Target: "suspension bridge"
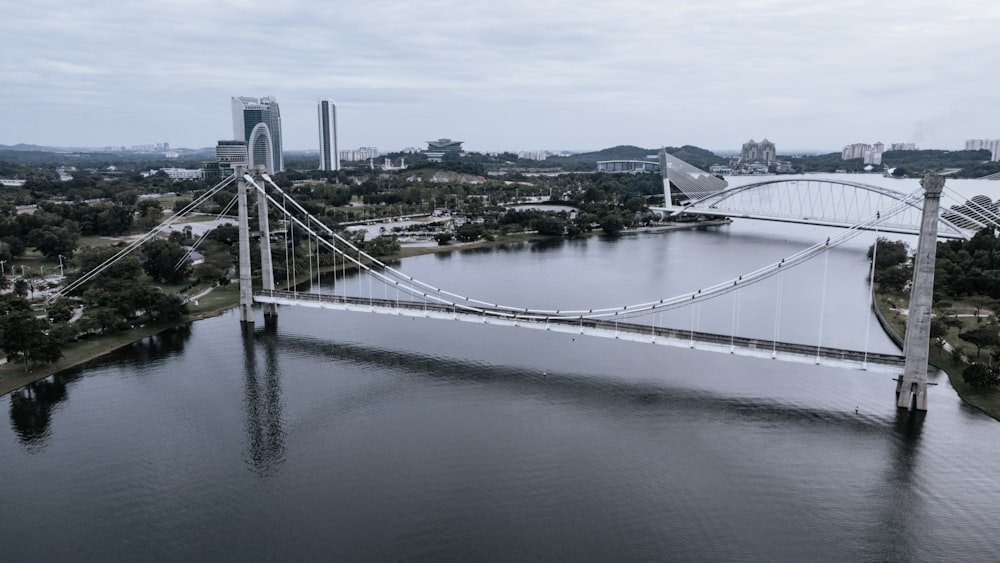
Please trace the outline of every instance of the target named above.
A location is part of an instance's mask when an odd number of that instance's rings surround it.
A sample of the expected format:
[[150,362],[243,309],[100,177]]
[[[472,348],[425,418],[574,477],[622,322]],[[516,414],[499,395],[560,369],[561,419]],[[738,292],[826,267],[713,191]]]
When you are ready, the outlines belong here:
[[[838,234],[783,259],[732,279],[686,293],[653,301],[616,307],[549,310],[494,303],[458,294],[414,278],[372,256],[316,218],[260,169],[250,173],[242,168],[101,265],[64,287],[61,294],[71,293],[112,264],[169,228],[173,223],[234,183],[238,192],[230,206],[238,206],[239,228],[239,311],[241,323],[254,323],[254,305],[261,305],[266,323],[276,321],[279,305],[424,318],[533,329],[803,363],[899,375],[897,387],[898,407],[926,411],[927,359],[933,267],[933,255],[940,218],[938,201],[944,181],[938,176],[917,193],[888,195],[883,207],[835,204],[853,214],[873,212],[850,226],[851,214],[836,220],[843,228]],[[665,311],[697,307],[700,303],[741,290],[826,254],[829,250],[883,224],[902,225],[898,215],[912,213],[914,208],[922,211],[922,223],[915,229],[921,236],[916,269],[921,279],[915,278],[905,356],[835,348],[784,341],[779,336],[776,310],[774,338],[746,338],[733,333],[721,334],[696,330],[693,311],[689,328],[657,326],[656,315]],[[353,295],[296,290],[296,248],[306,242],[309,281],[320,287],[324,275],[333,278],[334,287],[344,286],[348,271],[357,272],[359,293]],[[273,264],[270,221],[272,213],[284,223],[286,272],[285,289],[276,288]],[[260,248],[259,287],[255,290],[251,262],[250,195],[256,200]],[[739,191],[745,193],[774,186],[766,182]],[[844,187],[879,193],[853,183]],[[710,201],[707,194],[697,201]],[[321,266],[320,256],[328,256]],[[364,280],[369,286],[364,296]],[[926,267],[929,252],[930,273]]]

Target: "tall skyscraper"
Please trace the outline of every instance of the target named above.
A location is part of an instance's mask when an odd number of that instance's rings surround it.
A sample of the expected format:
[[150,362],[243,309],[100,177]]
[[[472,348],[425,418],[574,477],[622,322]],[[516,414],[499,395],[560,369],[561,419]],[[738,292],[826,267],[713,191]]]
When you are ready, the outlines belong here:
[[247,143],[249,168],[262,164],[269,173],[284,171],[280,113],[275,97],[254,98],[246,97],[232,97],[234,139]]
[[332,99],[323,99],[318,102],[318,116],[320,159],[320,170],[329,171],[335,171],[340,170],[340,160],[337,142],[336,109]]

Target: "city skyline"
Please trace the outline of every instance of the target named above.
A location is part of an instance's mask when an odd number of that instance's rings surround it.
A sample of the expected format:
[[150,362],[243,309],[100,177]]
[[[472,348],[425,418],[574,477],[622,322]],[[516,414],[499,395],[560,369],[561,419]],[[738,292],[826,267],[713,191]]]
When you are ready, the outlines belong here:
[[790,150],[836,151],[862,138],[957,151],[969,139],[1000,138],[1000,118],[989,95],[997,87],[992,72],[1000,7],[981,0],[877,3],[847,2],[808,5],[786,0],[759,0],[737,6],[718,0],[679,6],[625,1],[615,10],[630,17],[610,17],[606,3],[556,1],[540,4],[512,0],[484,5],[440,0],[429,6],[390,2],[318,7],[295,0],[278,5],[250,0],[235,8],[225,3],[203,6],[188,2],[128,3],[114,0],[92,7],[43,0],[6,7],[5,56],[0,62],[0,144],[67,146],[128,145],[167,141],[173,147],[202,148],[228,137],[226,99],[252,92],[282,100],[283,144],[290,151],[316,148],[315,100],[333,95],[337,99],[339,144],[346,147],[375,146],[397,150],[442,137],[465,139],[468,151],[529,149],[586,150],[624,144],[652,147],[691,144],[714,150],[738,150],[745,139],[765,137]]

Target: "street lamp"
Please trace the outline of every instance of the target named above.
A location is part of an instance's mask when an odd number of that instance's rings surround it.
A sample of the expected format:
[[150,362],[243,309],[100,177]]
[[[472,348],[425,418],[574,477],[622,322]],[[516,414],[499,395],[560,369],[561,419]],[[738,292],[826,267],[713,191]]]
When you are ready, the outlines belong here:
[[25,269],[30,270],[30,267],[27,267],[23,265],[21,265],[22,274],[22,278],[25,277]]
[[0,260],[0,275],[5,275],[5,271],[4,266],[7,262],[6,260]]
[[61,255],[58,255],[60,274],[60,276],[64,276],[63,269],[63,260],[65,257]]

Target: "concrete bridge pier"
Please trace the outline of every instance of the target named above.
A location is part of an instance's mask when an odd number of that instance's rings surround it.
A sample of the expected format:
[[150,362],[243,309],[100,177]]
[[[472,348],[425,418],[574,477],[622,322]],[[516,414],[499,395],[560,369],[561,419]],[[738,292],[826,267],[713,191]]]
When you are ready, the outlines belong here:
[[903,373],[897,380],[897,407],[901,409],[927,411],[927,378],[935,264],[940,200],[945,178],[935,174],[928,174],[920,181],[925,193],[920,234],[914,261],[914,268],[904,345],[905,364]]
[[234,172],[237,176],[238,182],[238,191],[237,198],[238,202],[239,244],[239,300],[240,322],[245,323],[254,323],[253,304],[253,295],[250,252],[247,184],[244,177],[246,171],[244,167],[240,166],[235,168]]
[[[270,239],[268,200],[263,193],[256,193],[258,209],[260,236],[259,240],[261,261],[261,281],[262,289],[273,291],[275,287]],[[277,305],[273,303],[263,303],[265,323],[269,325],[269,321],[276,321],[277,313]],[[260,175],[266,171],[262,165],[258,165],[255,171],[255,181],[260,179]],[[258,180],[258,184],[262,184],[262,182]]]

